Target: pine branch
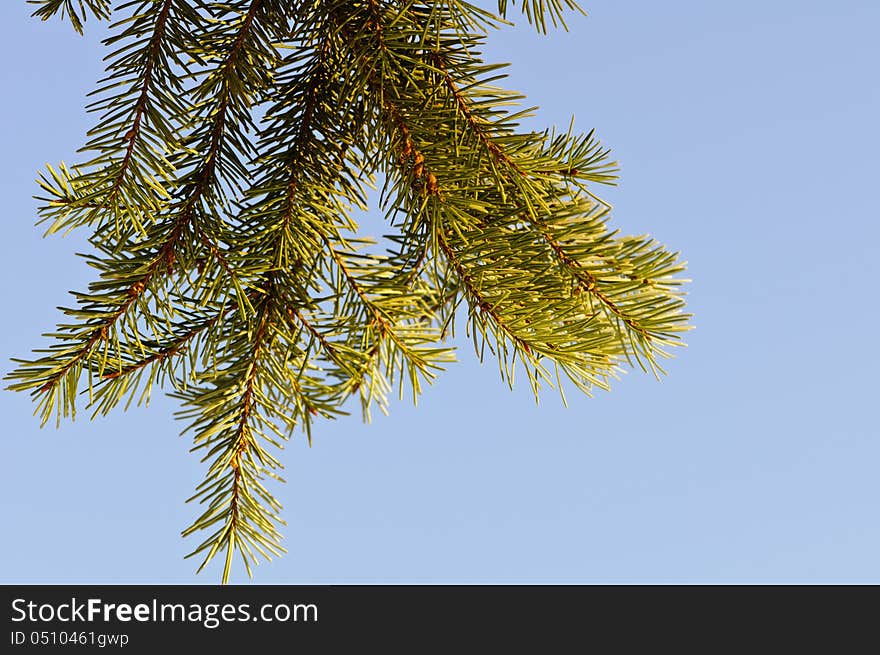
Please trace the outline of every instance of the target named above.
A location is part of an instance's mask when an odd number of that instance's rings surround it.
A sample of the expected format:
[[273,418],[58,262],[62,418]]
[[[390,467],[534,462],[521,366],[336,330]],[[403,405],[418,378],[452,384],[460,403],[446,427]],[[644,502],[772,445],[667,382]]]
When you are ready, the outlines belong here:
[[[78,382],[84,369],[101,377],[104,366],[103,360],[95,372],[88,364],[88,359],[99,345],[113,339],[118,343],[117,323],[129,315],[130,310],[142,304],[148,291],[157,297],[164,282],[164,277],[173,267],[180,254],[179,245],[192,229],[203,243],[207,240],[203,227],[199,224],[200,204],[209,192],[218,171],[218,161],[224,152],[222,147],[227,114],[235,108],[231,105],[234,88],[226,75],[234,75],[249,31],[263,0],[254,0],[239,26],[231,46],[218,68],[209,74],[202,86],[219,90],[205,142],[204,155],[196,170],[182,181],[184,197],[165,219],[149,230],[147,240],[132,246],[142,259],[113,259],[102,263],[110,284],[105,294],[86,298],[90,304],[79,310],[66,310],[67,314],[88,319],[87,333],[77,346],[50,349],[49,355],[33,362],[25,362],[9,377],[22,381],[9,386],[15,390],[31,390],[39,398],[38,409],[45,424],[55,407],[58,421],[62,416],[75,416],[75,401]],[[65,341],[78,340],[82,334],[80,326],[60,326],[69,332],[57,334]],[[151,328],[158,331],[162,327],[142,313]],[[151,252],[145,259],[139,251]],[[244,297],[239,288],[239,299]],[[243,299],[238,304],[244,309]]]
[[[527,205],[530,211],[524,215],[540,232],[560,261],[581,284],[580,288],[590,294],[621,324],[637,333],[638,348],[648,361],[653,361],[652,334],[639,322],[638,318],[627,314],[602,289],[599,279],[576,259],[570,255],[532,205]],[[515,178],[527,179],[534,177],[534,172],[525,170],[494,138],[483,119],[477,115],[473,103],[453,80],[442,54],[434,51],[431,55],[431,61],[441,74],[447,89],[470,130],[472,130],[494,162],[496,168],[508,171],[504,176],[504,182],[516,184]],[[561,162],[555,169],[538,169],[537,174],[543,176],[556,176],[564,178],[579,178],[591,181],[604,182],[614,181],[615,165],[603,163],[608,151],[604,152],[592,145],[592,133],[583,140],[586,147],[577,148],[588,155],[582,164]],[[633,340],[634,336],[621,334],[619,338]],[[472,83],[468,85],[472,93],[476,85]]]
[[181,39],[180,27],[188,12],[178,0],[163,0],[159,2],[140,3],[134,14],[110,27],[125,27],[105,41],[106,46],[121,44],[113,54],[100,88],[91,94],[100,98],[89,106],[91,112],[102,112],[99,124],[88,133],[92,137],[81,150],[95,154],[92,159],[75,167],[73,174],[62,165],[60,175],[48,166],[49,175],[41,174],[40,185],[49,194],[40,210],[42,220],[52,221],[47,233],[71,230],[84,224],[95,227],[94,239],[106,231],[106,238],[120,241],[136,234],[145,234],[145,223],[169,200],[167,185],[173,176],[173,164],[168,161],[168,151],[179,139],[174,117],[186,116],[187,111],[176,96],[183,90],[173,68],[186,69],[186,63],[169,45]]
[[[301,39],[310,39],[313,32],[322,35],[315,47],[313,61],[302,66],[298,60],[292,61],[292,87],[280,92],[277,109],[290,105],[290,96],[303,99],[294,116],[287,115],[279,122],[278,110],[269,107],[262,139],[272,139],[275,155],[262,158],[265,175],[249,194],[255,202],[243,211],[240,223],[250,227],[258,219],[262,227],[254,237],[235,240],[236,251],[243,253],[236,264],[256,271],[262,263],[263,269],[250,284],[263,289],[255,329],[249,341],[249,364],[243,368],[240,359],[233,366],[244,375],[231,376],[228,369],[215,376],[202,376],[201,387],[181,396],[195,411],[215,394],[243,388],[231,417],[236,417],[234,435],[229,437],[226,430],[213,430],[214,416],[199,416],[195,425],[207,427],[195,439],[215,457],[208,480],[224,475],[233,476],[227,501],[219,501],[227,487],[211,487],[198,497],[211,506],[184,534],[209,528],[222,519],[224,528],[211,534],[193,553],[207,551],[202,567],[221,549],[227,551],[226,581],[233,550],[239,549],[249,571],[254,559],[247,545],[268,544],[280,549],[277,532],[270,528],[272,510],[251,497],[242,477],[241,459],[258,446],[248,437],[251,419],[267,424],[265,418],[278,413],[270,404],[258,401],[260,392],[295,400],[295,411],[284,416],[285,429],[275,433],[285,438],[298,422],[311,441],[311,417],[320,414],[331,417],[352,388],[351,378],[362,375],[357,365],[368,366],[373,357],[349,346],[335,345],[301,314],[302,301],[288,296],[282,290],[310,280],[298,266],[290,267],[291,255],[297,262],[305,255],[289,232],[297,228],[310,241],[318,241],[349,287],[393,341],[418,370],[426,370],[428,364],[405,338],[398,335],[390,319],[362,285],[328,234],[337,216],[343,215],[346,200],[358,201],[359,187],[356,179],[342,192],[341,205],[332,199],[340,192],[333,188],[342,178],[342,168],[310,167],[313,154],[326,149],[325,141],[336,131],[336,115],[317,115],[319,104],[323,106],[341,81],[333,67],[336,13],[346,11],[345,3],[325,3],[322,23],[313,30],[305,20],[299,27]],[[338,349],[345,346],[348,358],[357,357],[357,362],[339,366],[340,384],[328,384],[318,369],[304,378],[302,370],[308,366],[313,354],[309,343],[301,343],[300,332],[280,317],[295,318],[297,325],[306,325],[310,341],[318,334],[320,348],[339,364]],[[267,376],[262,369],[269,367],[264,354],[280,347],[297,354],[289,360],[294,369]],[[239,508],[245,502],[257,518],[249,529],[240,519]],[[242,339],[235,330],[229,334],[237,343],[226,343],[226,352],[240,352]],[[328,222],[321,226],[296,220],[311,215],[326,215]],[[284,189],[280,204],[273,190]],[[206,406],[213,413],[217,407],[209,402]],[[340,133],[337,137],[345,141],[347,133]],[[255,477],[266,471],[253,471]]]
[[[534,390],[546,376],[540,360],[549,356],[585,392],[593,385],[607,387],[607,377],[615,374],[618,358],[633,355],[640,363],[644,357],[656,371],[655,354],[666,354],[653,344],[655,334],[663,343],[672,344],[675,333],[683,329],[680,320],[666,320],[680,311],[681,301],[677,296],[651,290],[650,302],[664,304],[663,323],[651,322],[653,333],[639,321],[642,317],[625,312],[600,286],[608,276],[598,277],[568,253],[540,215],[542,210],[552,213],[552,206],[568,206],[564,215],[578,205],[567,186],[543,179],[561,176],[606,181],[609,175],[605,155],[587,138],[581,142],[565,146],[553,139],[549,152],[542,137],[516,138],[507,124],[492,125],[475,114],[471,104],[452,79],[442,55],[444,45],[452,46],[455,41],[436,39],[433,52],[426,47],[415,54],[427,53],[421,72],[433,94],[421,100],[418,88],[419,69],[413,70],[412,43],[391,41],[383,35],[381,10],[374,1],[374,48],[384,56],[372,85],[388,131],[397,131],[396,161],[401,179],[410,178],[409,186],[421,190],[415,200],[409,199],[411,217],[425,204],[418,196],[431,198],[437,223],[432,231],[438,250],[444,254],[461,281],[473,308],[474,329],[485,336],[487,326],[496,332],[495,346],[504,360],[503,371],[509,382],[513,377],[503,341],[509,338],[515,347],[510,362],[522,353]],[[432,165],[416,141],[433,142],[440,131],[440,135],[455,141],[459,162],[463,159],[474,169],[472,180],[481,186],[458,189],[456,184],[443,184],[443,174]],[[517,234],[528,239],[523,245],[530,254],[522,262],[528,266],[553,256],[565,275],[555,280],[547,274],[545,298],[523,303],[522,282],[528,275],[516,269],[517,255],[503,252]],[[483,158],[468,142],[468,131],[479,149],[488,155],[489,170],[502,203],[512,205],[507,223],[496,218],[489,229],[484,220],[472,215],[478,197],[487,195]],[[539,316],[579,316],[570,307],[582,290],[595,297],[614,320],[599,321],[592,307],[584,306],[583,318],[563,324]],[[482,247],[472,260],[477,267],[472,273],[451,244],[487,243],[498,242],[497,253]],[[603,238],[604,228],[592,203],[579,202],[593,233],[591,241]],[[490,277],[495,288],[507,288],[500,305],[490,300],[475,281],[477,274]],[[469,78],[468,90],[482,92],[480,107],[497,107],[486,87]],[[429,77],[438,72],[450,102],[439,97]],[[557,338],[560,333],[580,344],[581,358],[571,358],[571,344]],[[466,127],[449,134],[450,126],[456,126],[455,116],[445,116],[444,106],[450,106]],[[537,233],[531,237],[516,221],[525,216]],[[516,158],[498,143],[499,138],[517,145]],[[627,310],[645,309],[647,303],[628,301]],[[616,347],[608,341],[613,326],[620,344]],[[552,334],[537,330],[535,325],[553,325]],[[567,161],[553,157],[554,151],[571,154]],[[406,116],[397,101],[414,106]],[[543,249],[532,242],[536,235],[545,242]],[[646,324],[660,313],[643,314]],[[525,316],[516,306],[529,308],[532,317]],[[623,327],[636,332],[636,337],[622,334]],[[516,160],[528,157],[529,169]],[[436,116],[425,110],[426,105],[439,112]],[[498,206],[498,197],[484,206]],[[593,354],[584,348],[592,342]],[[633,294],[632,284],[624,292]],[[511,305],[509,298],[521,299]],[[680,266],[666,275],[682,270]]]
[[[275,468],[281,465],[261,447],[254,433],[260,434],[259,424],[255,431],[250,422],[260,400],[261,361],[268,341],[271,307],[267,299],[272,293],[268,288],[263,300],[257,307],[256,325],[249,356],[227,372],[215,383],[214,394],[221,393],[227,405],[230,394],[242,389],[232,411],[227,410],[221,422],[203,412],[205,403],[214,399],[212,394],[200,392],[187,399],[187,403],[196,407],[196,449],[209,449],[205,458],[213,458],[206,480],[191,499],[209,503],[208,508],[183,532],[184,536],[222,524],[219,528],[197,547],[188,557],[207,551],[199,570],[203,569],[219,550],[226,550],[226,558],[222,578],[224,584],[228,582],[233,554],[237,548],[250,575],[255,550],[266,557],[283,552],[280,542],[281,537],[274,524],[282,522],[277,513],[281,509],[277,502],[260,503],[258,497],[271,498],[259,482],[269,471],[266,467]],[[216,411],[219,406],[213,402],[209,405]]]
[[[322,192],[319,198],[303,197],[303,188],[312,189],[317,180],[309,179],[314,153],[337,147],[340,163],[353,154],[348,144],[357,139],[362,121],[356,105],[349,104],[350,117],[324,113],[318,120],[315,116],[318,97],[332,92],[333,100],[324,99],[326,106],[341,105],[350,94],[359,92],[359,77],[346,80],[336,75],[329,79],[329,68],[334,64],[343,70],[352,70],[357,64],[356,60],[341,59],[338,31],[344,26],[353,24],[362,11],[349,3],[329,2],[322,5],[328,21],[316,31],[324,36],[315,48],[317,62],[311,65],[309,80],[302,92],[287,91],[279,95],[279,110],[269,109],[270,125],[264,133],[278,150],[279,173],[286,171],[287,177],[279,179],[267,177],[264,183],[266,190],[283,186],[285,193],[280,222],[271,259],[282,267],[293,258],[297,261],[315,255],[297,246],[297,240],[286,236],[295,214],[301,236],[299,243],[318,246],[319,258],[315,271],[324,270],[323,281],[339,302],[334,313],[350,314],[344,294],[349,293],[367,317],[367,331],[353,338],[361,340],[359,345],[347,339],[346,351],[361,360],[376,361],[364,353],[383,353],[383,343],[387,340],[391,347],[388,358],[382,358],[390,368],[394,359],[405,358],[411,366],[410,382],[417,390],[419,383],[417,374],[430,380],[432,364],[425,357],[448,359],[435,350],[422,351],[418,344],[436,341],[435,334],[401,335],[398,330],[413,331],[404,325],[410,321],[413,311],[404,307],[408,294],[398,293],[388,302],[374,301],[372,293],[387,294],[386,284],[376,288],[359,280],[360,269],[367,265],[381,267],[391,265],[390,261],[367,260],[353,251],[341,235],[340,230],[355,230],[357,226],[344,218],[349,204],[363,205],[360,177],[346,180],[351,171],[340,165],[339,170],[325,171],[318,164],[317,175],[326,190],[338,181],[342,186],[338,193],[340,201]],[[292,121],[290,116],[284,116],[284,126],[297,126],[295,132],[288,137],[273,128],[280,120],[282,106],[299,107],[301,121]],[[350,370],[340,369],[340,384],[356,390],[363,376],[377,376],[377,371],[361,371],[356,381],[349,378]],[[311,216],[326,214],[326,220],[313,230]],[[319,93],[318,81],[323,79],[328,87]],[[292,245],[296,251],[288,255],[284,249]],[[260,219],[264,223],[268,216],[261,212]],[[295,165],[291,162],[294,155],[299,159]],[[265,213],[267,205],[257,205]]]

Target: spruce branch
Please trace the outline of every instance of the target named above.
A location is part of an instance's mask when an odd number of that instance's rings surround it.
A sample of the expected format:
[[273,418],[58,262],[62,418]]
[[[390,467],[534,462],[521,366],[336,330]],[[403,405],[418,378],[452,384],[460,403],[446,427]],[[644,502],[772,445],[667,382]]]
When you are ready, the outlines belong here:
[[[451,75],[442,53],[435,51],[430,59],[440,72],[446,86],[468,129],[472,130],[493,162],[493,169],[502,175],[501,183],[523,184],[519,180],[545,176],[562,178],[575,184],[578,190],[589,193],[584,182],[614,183],[616,164],[607,162],[608,151],[603,149],[594,141],[592,132],[579,140],[572,140],[570,135],[556,139],[550,138],[550,152],[539,152],[547,161],[531,157],[533,169],[527,171],[493,136],[490,122],[481,116],[475,108],[481,99],[477,94],[481,85],[472,78],[467,79],[467,92],[461,90]],[[631,343],[636,357],[651,364],[655,371],[660,371],[655,362],[655,338],[661,342],[670,343],[660,326],[643,326],[639,316],[628,313],[611,298],[620,292],[603,290],[606,282],[614,285],[614,278],[606,277],[601,278],[591,272],[588,267],[567,251],[546,220],[542,218],[526,194],[524,198],[528,211],[524,215],[538,230],[556,255],[559,261],[580,284],[579,288],[597,300],[603,310],[610,314],[622,341]],[[683,304],[678,297],[661,298],[652,293],[650,307],[659,302],[670,304],[669,311],[674,314]],[[641,279],[643,284],[654,284],[655,272],[645,272]],[[683,270],[679,266],[673,271],[664,271],[665,276]],[[562,238],[571,236],[570,230],[562,232]],[[665,329],[676,331],[674,326],[665,325]],[[634,276],[625,276],[624,281],[632,280]],[[623,334],[625,329],[636,334]],[[604,205],[602,201],[590,194],[595,200]],[[540,210],[551,209],[545,205]],[[627,302],[631,307],[637,303]]]
[[[398,133],[395,162],[402,165],[401,179],[409,178],[409,184],[400,186],[416,214],[421,195],[436,205],[439,221],[433,232],[438,247],[460,279],[470,303],[473,329],[485,338],[487,329],[493,333],[494,348],[503,358],[502,373],[512,383],[512,363],[518,355],[526,361],[526,371],[535,391],[547,376],[541,360],[548,357],[586,392],[593,386],[607,387],[607,378],[615,375],[620,357],[648,361],[655,372],[660,370],[654,355],[667,353],[655,348],[652,337],[671,345],[682,327],[674,322],[652,322],[653,334],[638,321],[642,317],[626,314],[599,285],[600,279],[566,252],[539,213],[552,212],[554,205],[571,210],[573,191],[584,190],[585,180],[605,182],[613,179],[613,165],[604,161],[607,154],[592,142],[591,134],[579,141],[550,138],[546,135],[516,135],[508,115],[491,121],[510,94],[497,94],[468,70],[471,59],[466,60],[467,89],[476,99],[468,99],[451,77],[443,47],[459,55],[461,38],[436,39],[432,46],[414,50],[412,42],[385,36],[383,9],[372,1],[373,48],[382,55],[381,65],[375,65],[372,85],[388,131]],[[474,169],[473,181],[483,185],[488,178],[494,181],[494,189],[444,184],[444,175],[425,154],[437,140],[437,132],[456,143],[457,165],[463,160]],[[553,254],[564,277],[549,274],[540,279],[547,285],[541,297],[525,299],[521,281],[528,276],[514,266],[519,259],[529,267]],[[473,201],[485,192],[500,194],[500,203],[513,205],[506,225],[496,219],[490,228],[472,210],[480,204]],[[595,297],[614,318],[603,325],[591,307],[579,315],[571,306],[585,303],[576,297],[582,290]],[[677,314],[682,302],[673,294],[660,295],[652,286],[650,303],[666,303],[670,314]],[[579,202],[585,215],[591,217],[597,239],[606,231],[592,202]],[[444,107],[460,115],[463,128],[459,128],[454,115],[441,120],[423,111],[429,101],[442,115]],[[449,99],[445,102],[429,79],[438,72]],[[482,246],[474,253],[457,253],[452,244],[457,241],[473,252],[473,242]],[[544,309],[544,320],[521,316],[520,309],[527,307],[533,315]],[[513,238],[523,239],[519,252],[506,252]],[[573,180],[575,188],[547,180],[548,176]],[[610,327],[618,334],[619,349],[609,343]],[[518,221],[524,215],[536,234],[529,234]],[[649,303],[629,300],[627,309],[645,308]],[[478,105],[490,114],[490,118],[479,117],[471,107]],[[433,90],[430,98],[419,98],[419,87]],[[579,344],[579,357],[572,357],[572,339]],[[517,155],[510,154],[500,141],[512,143]],[[489,294],[481,289],[486,278],[492,280]],[[554,316],[570,316],[577,320],[552,320]],[[634,331],[637,337],[622,334],[624,328]],[[507,340],[514,346],[509,360]],[[412,187],[420,190],[413,201]],[[393,21],[401,22],[401,15],[394,14]],[[624,293],[634,295],[631,284]],[[420,124],[430,115],[431,124]],[[498,198],[485,206],[499,205]],[[532,243],[536,237],[546,243]]]
[[[169,146],[177,140],[178,127],[172,117],[185,115],[186,110],[175,95],[182,89],[174,67],[185,68],[186,64],[170,47],[170,42],[180,40],[186,5],[175,0],[142,3],[133,16],[113,26],[125,28],[104,41],[106,46],[120,46],[110,57],[107,74],[93,94],[100,98],[88,106],[91,112],[101,112],[99,124],[89,132],[91,138],[81,151],[94,154],[93,158],[76,166],[74,175],[62,165],[59,173],[48,167],[49,175],[41,174],[41,187],[50,194],[40,209],[42,219],[52,221],[47,233],[67,231],[86,225],[94,227],[96,237],[107,229],[116,240],[145,232],[144,224],[168,199],[167,182],[172,179],[173,165],[167,159]],[[105,223],[112,218],[112,229]]]
[[[565,11],[569,9],[586,16],[586,12],[573,0],[520,0],[521,13],[525,15],[529,23],[533,24],[539,32],[546,34],[548,30],[547,19],[549,18],[550,22],[554,28],[560,27],[568,29],[564,19]],[[498,0],[498,11],[503,18],[509,14],[508,4],[516,7],[516,0]]]
[[[563,388],[564,377],[585,393],[608,386],[627,363],[656,373],[688,327],[679,256],[647,236],[623,236],[609,227],[611,207],[594,193],[594,184],[614,184],[618,168],[593,133],[521,130],[523,95],[500,86],[504,65],[484,62],[480,53],[488,31],[506,23],[516,2],[499,1],[498,15],[464,1],[372,0],[135,0],[112,7],[102,0],[40,0],[35,16],[45,19],[61,12],[80,31],[86,16],[112,19],[107,71],[90,108],[100,115],[83,148],[84,162],[47,167],[40,175],[41,217],[52,233],[88,227],[93,252],[83,256],[98,275],[51,334],[52,343],[8,374],[11,389],[31,392],[42,421],[74,415],[77,395],[85,394],[93,416],[148,400],[154,385],[170,390],[207,472],[190,499],[200,509],[183,536],[202,536],[188,556],[200,558],[200,571],[222,553],[222,582],[229,582],[236,553],[250,576],[256,562],[283,554],[281,505],[269,489],[283,467],[279,452],[298,429],[312,442],[316,421],[346,415],[351,400],[369,421],[372,408],[388,411],[391,394],[417,396],[454,357],[446,341],[462,312],[479,359],[491,352],[509,386],[523,370],[537,400],[544,386]],[[522,13],[542,33],[580,7],[568,0],[519,2]],[[380,181],[385,251],[365,233],[354,212],[368,211],[367,191]]]

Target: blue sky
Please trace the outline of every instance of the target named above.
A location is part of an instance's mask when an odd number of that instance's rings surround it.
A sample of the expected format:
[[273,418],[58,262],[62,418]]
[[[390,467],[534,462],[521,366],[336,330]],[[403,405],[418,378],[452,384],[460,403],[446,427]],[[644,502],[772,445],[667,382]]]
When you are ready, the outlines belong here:
[[[650,233],[689,261],[689,305],[696,327],[660,382],[635,370],[592,400],[569,393],[568,409],[550,392],[536,406],[526,385],[507,391],[492,361],[481,367],[464,341],[458,359],[414,407],[402,401],[367,426],[354,416],[318,427],[312,449],[298,436],[282,454],[287,484],[275,488],[285,507],[287,556],[254,570],[259,583],[428,582],[880,582],[880,439],[875,417],[877,369],[878,202],[880,87],[878,80],[880,5],[874,1],[620,2],[585,0],[589,18],[571,18],[571,32],[538,37],[525,24],[494,34],[486,58],[513,63],[509,84],[542,108],[531,124],[594,128],[622,164],[621,185],[598,191],[615,205],[613,224],[628,233]],[[28,396],[3,391],[0,496],[5,538],[0,543],[1,582],[215,583],[217,568],[194,577],[194,562],[181,559],[194,543],[178,536],[195,511],[183,502],[204,473],[172,415],[176,403],[157,394],[149,407],[39,430]],[[34,176],[46,162],[73,161],[92,119],[82,108],[100,73],[102,27],[90,22],[86,37],[77,37],[67,24],[36,22],[23,0],[0,4],[3,153],[0,163],[5,232],[2,242],[3,357],[26,355],[56,323],[69,289],[84,289],[91,277],[77,252],[86,248],[83,234],[43,239],[35,226]]]

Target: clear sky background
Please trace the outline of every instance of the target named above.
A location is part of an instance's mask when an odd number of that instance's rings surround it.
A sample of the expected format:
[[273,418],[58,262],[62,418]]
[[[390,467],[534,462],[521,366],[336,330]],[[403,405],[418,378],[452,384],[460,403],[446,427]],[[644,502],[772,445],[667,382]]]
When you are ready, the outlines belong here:
[[[367,426],[355,415],[319,425],[311,450],[299,435],[282,454],[287,484],[274,486],[285,507],[287,556],[255,569],[257,583],[466,582],[880,582],[880,431],[877,426],[878,242],[880,4],[874,0],[746,0],[742,2],[584,0],[589,18],[571,18],[571,32],[539,37],[526,24],[494,34],[486,58],[513,63],[509,83],[543,108],[532,126],[567,125],[572,112],[580,130],[594,128],[622,164],[621,186],[598,191],[615,205],[613,224],[628,233],[651,233],[689,261],[689,306],[696,326],[661,382],[636,371],[592,399],[570,393],[567,410],[551,391],[536,406],[525,384],[510,393],[492,361],[481,367],[465,342],[454,363],[414,408],[403,401]],[[195,563],[182,557],[197,542],[179,537],[196,510],[183,502],[204,474],[172,414],[176,404],[158,393],[150,407],[40,430],[27,395],[1,392],[0,582],[215,583],[218,569],[194,576]],[[3,308],[0,355],[24,356],[60,318],[55,306],[70,303],[69,289],[85,289],[92,275],[75,252],[85,249],[84,234],[43,239],[35,221],[34,178],[45,162],[72,161],[93,118],[84,112],[85,96],[100,75],[104,27],[91,22],[83,39],[66,24],[31,20],[25,0],[4,0],[0,8],[3,237],[0,241]]]

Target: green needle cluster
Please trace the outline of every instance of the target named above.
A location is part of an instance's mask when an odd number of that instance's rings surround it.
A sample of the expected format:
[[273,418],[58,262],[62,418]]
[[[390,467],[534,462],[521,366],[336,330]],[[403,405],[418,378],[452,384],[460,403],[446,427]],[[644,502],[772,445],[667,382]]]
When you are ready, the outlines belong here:
[[[297,428],[311,439],[314,421],[341,415],[349,398],[358,398],[366,420],[374,406],[385,412],[391,394],[416,396],[454,356],[446,340],[461,312],[479,357],[494,354],[507,384],[523,373],[534,391],[569,384],[586,393],[605,388],[625,365],[662,374],[661,362],[687,329],[679,256],[646,236],[624,236],[607,227],[610,207],[593,193],[594,185],[615,183],[616,165],[592,133],[521,130],[523,96],[500,87],[504,65],[484,62],[480,52],[489,31],[507,24],[513,2],[499,1],[496,14],[466,2],[390,0],[138,0],[111,4],[105,0],[37,0],[36,17],[64,14],[79,31],[87,17],[112,20],[107,72],[89,106],[99,117],[75,166],[49,166],[41,176],[41,217],[51,233],[88,228],[96,279],[70,306],[45,347],[10,373],[11,388],[32,393],[42,422],[74,415],[79,398],[94,415],[146,400],[155,384],[175,395],[207,474],[191,499],[201,510],[184,535],[200,535],[192,553],[204,566],[221,553],[226,583],[236,553],[250,575],[253,563],[282,553],[281,507],[266,485],[282,467],[276,453]],[[569,0],[519,2],[519,8],[542,33],[579,7]],[[360,230],[355,216],[368,208],[367,193],[378,185],[385,229],[383,252]]]

